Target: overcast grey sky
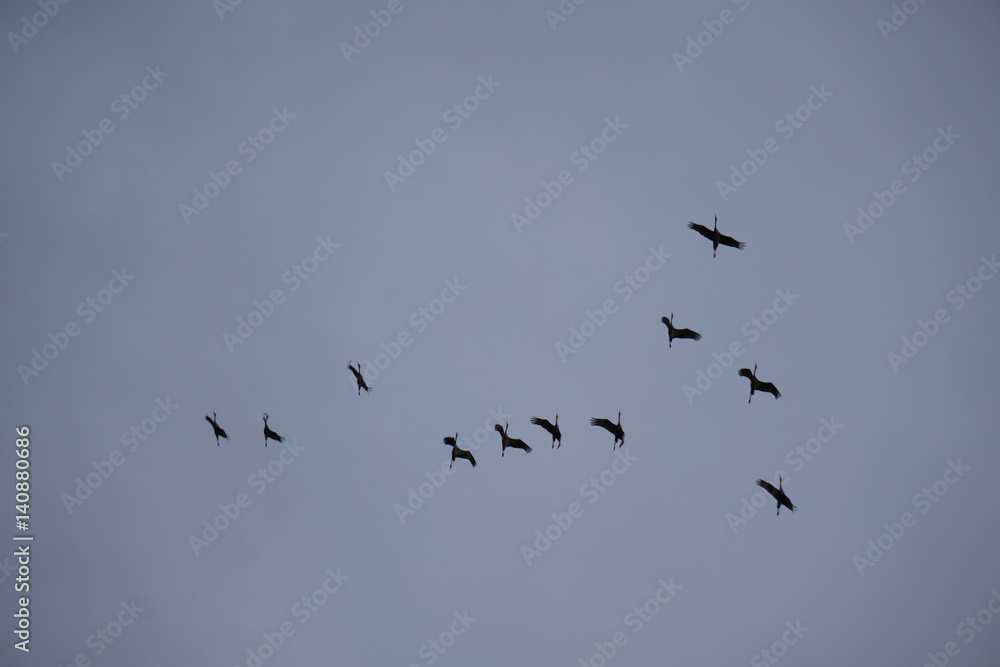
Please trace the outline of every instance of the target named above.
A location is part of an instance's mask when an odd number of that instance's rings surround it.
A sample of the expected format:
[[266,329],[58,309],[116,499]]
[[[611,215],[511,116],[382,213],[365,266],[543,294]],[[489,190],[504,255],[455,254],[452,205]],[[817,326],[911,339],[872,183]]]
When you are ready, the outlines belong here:
[[[509,2],[90,3],[22,0],[4,5],[0,259],[5,320],[0,496],[7,499],[0,564],[4,665],[748,665],[995,665],[1000,651],[1000,577],[997,503],[1000,291],[996,205],[1000,7],[984,2],[701,3]],[[30,530],[15,529],[15,426],[30,427]],[[15,535],[32,534],[29,593],[16,593]],[[30,654],[15,648],[13,613],[30,596]],[[747,245],[717,250],[686,225],[713,225]],[[754,481],[779,477],[798,512],[781,511]],[[737,370],[754,366],[783,396],[753,395]],[[501,456],[497,419],[535,449]],[[479,464],[451,460],[441,438],[458,432]],[[564,442],[559,450],[529,417],[558,415]],[[588,420],[622,414],[624,448]],[[704,337],[668,343],[662,315]],[[347,361],[361,362],[373,392],[359,396]],[[230,437],[218,446],[204,414],[214,412]],[[263,439],[263,412],[285,445]]]

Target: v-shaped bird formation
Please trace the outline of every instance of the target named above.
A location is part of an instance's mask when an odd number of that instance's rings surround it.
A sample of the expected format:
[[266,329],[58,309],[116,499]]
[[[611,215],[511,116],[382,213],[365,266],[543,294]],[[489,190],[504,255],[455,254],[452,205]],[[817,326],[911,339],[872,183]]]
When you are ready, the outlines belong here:
[[[688,222],[688,227],[712,242],[714,259],[720,245],[743,250],[747,245],[718,231],[718,219],[716,215],[713,230],[693,222]],[[674,323],[674,312],[668,317],[663,315],[659,320],[667,327],[668,348],[672,348],[674,339],[701,341],[703,335],[692,329],[676,327]],[[755,392],[771,393],[776,399],[782,396],[773,382],[759,380],[757,376],[757,363],[752,370],[743,367],[737,374],[750,380],[750,393],[749,404]],[[529,453],[533,451],[532,447],[522,439],[511,437],[508,432],[509,422],[502,426],[497,422],[493,428],[500,435],[501,459],[505,456],[506,449],[510,448]],[[590,418],[590,425],[603,428],[614,436],[613,450],[624,446],[624,432],[619,411],[616,423],[606,418]],[[562,435],[558,422],[559,417],[557,412],[553,421],[533,416],[529,420],[531,424],[542,427],[551,437],[551,449],[561,449]],[[471,451],[459,447],[459,436],[457,431],[454,436],[447,436],[441,441],[452,448],[450,468],[457,458],[467,460],[473,468],[478,464]],[[779,516],[782,505],[793,512],[797,510],[781,487],[781,476],[777,489],[767,481],[758,478],[755,483],[770,493],[776,499]],[[359,397],[362,390],[370,394],[372,389],[366,382],[361,371],[361,363],[356,366],[349,360],[348,367],[354,377]],[[220,438],[229,440],[228,433],[218,424],[217,415],[214,411],[211,418],[206,412],[205,419],[211,424],[218,446]],[[283,443],[286,439],[270,428],[268,421],[269,415],[264,412],[264,445],[269,440]]]

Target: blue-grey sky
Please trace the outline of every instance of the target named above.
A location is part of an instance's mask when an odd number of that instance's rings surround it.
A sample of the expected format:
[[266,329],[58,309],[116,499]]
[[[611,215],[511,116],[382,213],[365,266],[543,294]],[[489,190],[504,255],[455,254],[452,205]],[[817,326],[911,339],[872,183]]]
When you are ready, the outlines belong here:
[[[0,270],[5,319],[0,497],[7,498],[0,559],[3,665],[744,665],[995,665],[1000,649],[997,492],[1000,252],[995,210],[1000,9],[993,3],[627,3],[289,2],[89,3],[24,0],[4,6]],[[16,426],[30,427],[30,530],[15,528]],[[17,592],[16,535],[31,534],[29,592]],[[754,481],[779,477],[798,512],[780,512]],[[686,225],[713,225],[747,245],[717,250]],[[30,654],[17,649],[13,615],[30,596]],[[737,370],[754,366],[783,396],[753,395]],[[497,419],[535,449],[501,456]],[[457,431],[479,463],[454,462],[441,439]],[[624,448],[588,420],[622,414]],[[530,418],[558,415],[564,441],[559,450]],[[704,337],[668,343],[662,315]],[[359,396],[347,361],[361,362],[373,392]],[[218,446],[204,413],[215,413],[230,437]],[[287,442],[264,445],[262,413]]]

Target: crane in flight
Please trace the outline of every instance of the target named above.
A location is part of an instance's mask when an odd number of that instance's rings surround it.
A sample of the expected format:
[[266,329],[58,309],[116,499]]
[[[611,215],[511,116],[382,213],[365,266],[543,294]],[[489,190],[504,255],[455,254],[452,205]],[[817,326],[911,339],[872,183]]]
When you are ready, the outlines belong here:
[[556,442],[559,441],[559,447],[561,447],[561,432],[558,425],[558,414],[556,413],[555,418],[555,422],[551,423],[545,419],[532,416],[530,422],[543,428],[552,435],[552,447],[557,449]]
[[210,418],[206,412],[205,419],[213,426],[214,434],[217,440],[217,446],[220,444],[219,439],[220,437],[224,438],[228,440],[228,436],[224,429],[220,427],[216,420],[217,416],[215,412],[213,412],[213,416]]
[[716,251],[719,245],[723,245],[736,248],[743,250],[746,244],[738,241],[731,237],[721,234],[717,228],[717,216],[715,216],[715,227],[711,230],[704,226],[693,222],[689,222],[688,227],[696,231],[706,238],[712,241],[713,245],[713,259],[716,255]]
[[757,366],[756,363],[753,371],[747,368],[740,369],[738,373],[741,376],[750,379],[750,397],[748,400],[748,404],[756,390],[772,394],[776,399],[781,397],[781,394],[773,383],[761,381],[755,375]]
[[270,439],[280,442],[284,442],[285,438],[281,436],[277,433],[271,429],[269,427],[267,422],[268,418],[268,414],[264,412],[263,416],[264,424],[265,446],[266,448],[267,444],[267,440]]
[[779,474],[779,486],[777,489],[770,483],[761,479],[756,479],[756,484],[770,493],[777,501],[777,510],[776,515],[780,515],[780,507],[784,506],[794,512],[796,511],[797,507],[793,505],[781,487],[782,478]]
[[668,347],[672,347],[672,339],[677,338],[692,339],[698,342],[703,337],[697,332],[687,328],[675,328],[672,323],[673,315],[672,311],[669,319],[665,316],[661,317],[661,322],[667,326],[668,330]]
[[468,460],[471,463],[472,467],[476,467],[476,462],[471,452],[470,451],[459,448],[457,442],[458,436],[457,431],[454,437],[450,437],[450,436],[443,438],[443,443],[452,447],[451,462],[448,468],[451,468],[456,458],[460,458]]
[[618,413],[618,423],[612,423],[609,419],[599,418],[592,418],[590,422],[592,426],[599,426],[609,431],[616,437],[613,445],[613,451],[616,446],[623,446],[624,442],[624,432],[620,424],[620,410]]
[[370,393],[371,389],[366,383],[361,373],[360,368],[360,362],[357,369],[352,366],[352,362],[349,361],[348,367],[354,375],[357,383],[358,395],[360,395],[360,391],[363,389],[368,393]]
[[502,458],[505,452],[505,449],[509,447],[523,450],[527,453],[530,453],[533,449],[522,440],[518,439],[510,438],[507,433],[508,423],[503,428],[497,423],[493,428],[501,435],[502,441]]

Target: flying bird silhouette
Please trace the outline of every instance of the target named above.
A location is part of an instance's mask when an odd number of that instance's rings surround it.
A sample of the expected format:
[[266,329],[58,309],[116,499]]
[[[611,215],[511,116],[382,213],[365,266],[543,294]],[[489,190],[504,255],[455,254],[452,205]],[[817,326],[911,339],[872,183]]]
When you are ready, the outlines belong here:
[[506,448],[510,447],[524,450],[527,454],[531,452],[533,449],[522,440],[511,438],[507,435],[507,428],[509,427],[509,423],[504,426],[502,429],[498,423],[493,428],[501,435],[502,441],[502,458]]
[[740,369],[738,373],[741,376],[750,379],[750,397],[748,400],[748,404],[756,390],[772,394],[776,399],[781,397],[781,394],[773,383],[761,381],[755,375],[757,365],[755,364],[753,372],[747,368]]
[[206,412],[205,419],[213,426],[214,434],[217,440],[217,446],[220,444],[219,439],[220,437],[224,438],[228,440],[228,436],[224,430],[218,424],[216,420],[217,416],[215,412],[213,412],[213,416],[210,418]]
[[738,241],[731,237],[721,234],[717,228],[717,216],[715,216],[715,224],[714,229],[710,230],[704,226],[693,222],[689,222],[688,227],[696,231],[706,238],[712,241],[713,245],[713,259],[716,255],[716,251],[719,245],[723,245],[737,248],[741,250],[744,249],[746,244]]
[[530,420],[532,424],[540,426],[552,435],[552,447],[557,449],[556,442],[559,441],[559,447],[561,447],[561,432],[558,425],[558,415],[556,412],[555,421],[556,422],[552,423],[545,419],[532,416]]
[[692,339],[696,341],[700,341],[702,337],[699,333],[687,328],[675,328],[672,323],[673,314],[672,311],[669,319],[665,316],[661,317],[661,322],[667,326],[668,330],[668,347],[672,347],[672,340],[675,338],[679,338]]
[[447,437],[443,438],[443,443],[452,447],[451,462],[448,468],[451,468],[456,458],[460,458],[468,460],[471,463],[472,467],[476,467],[476,462],[470,451],[459,448],[457,442],[458,435],[456,431],[455,437]]
[[624,432],[620,424],[620,410],[618,416],[618,423],[612,423],[610,420],[602,418],[592,418],[590,422],[592,426],[599,426],[614,434],[615,438],[613,449],[614,450],[616,446],[623,446],[624,442]]
[[779,486],[776,490],[772,484],[761,479],[756,479],[756,484],[770,493],[777,501],[777,510],[776,515],[780,515],[780,507],[784,506],[794,512],[796,511],[797,507],[793,505],[781,487],[782,478],[779,474]]
[[354,375],[357,383],[358,395],[360,395],[360,391],[363,389],[368,393],[370,393],[371,389],[366,383],[360,371],[360,362],[357,369],[352,366],[352,362],[349,361],[348,367]]
[[281,436],[271,429],[269,427],[267,422],[268,418],[268,414],[264,412],[263,416],[264,424],[265,446],[266,448],[267,444],[267,440],[270,439],[280,442],[284,442],[285,438]]

